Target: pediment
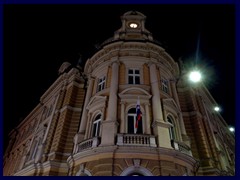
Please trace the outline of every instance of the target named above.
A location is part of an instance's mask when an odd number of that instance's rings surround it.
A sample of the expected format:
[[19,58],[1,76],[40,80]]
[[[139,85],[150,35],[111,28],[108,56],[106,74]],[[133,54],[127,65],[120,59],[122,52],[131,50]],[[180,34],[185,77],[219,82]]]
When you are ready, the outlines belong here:
[[86,108],[89,109],[91,109],[92,106],[101,105],[105,105],[107,98],[106,96],[95,96],[91,98],[89,103],[88,104]]
[[174,109],[178,109],[176,110],[180,111],[180,109],[176,103],[173,98],[166,98],[168,99],[163,99],[162,102],[163,102],[163,106],[172,107]]
[[140,97],[146,99],[150,99],[152,97],[151,94],[150,94],[145,90],[141,88],[137,87],[132,87],[128,88],[124,90],[120,93],[119,92],[119,97],[123,99],[124,98],[130,98],[128,97],[133,98]]

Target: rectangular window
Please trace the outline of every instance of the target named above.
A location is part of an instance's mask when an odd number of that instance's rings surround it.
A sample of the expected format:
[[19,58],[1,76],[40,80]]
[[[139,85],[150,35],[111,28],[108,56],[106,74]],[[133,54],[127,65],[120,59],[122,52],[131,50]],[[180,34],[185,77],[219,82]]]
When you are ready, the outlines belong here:
[[98,85],[97,92],[102,91],[105,87],[106,80],[105,76],[101,78],[99,78],[98,83]]
[[140,71],[137,69],[129,69],[128,72],[128,83],[131,84],[140,84]]
[[164,93],[169,93],[169,89],[168,80],[164,79],[161,80],[161,85],[162,91],[166,92]]

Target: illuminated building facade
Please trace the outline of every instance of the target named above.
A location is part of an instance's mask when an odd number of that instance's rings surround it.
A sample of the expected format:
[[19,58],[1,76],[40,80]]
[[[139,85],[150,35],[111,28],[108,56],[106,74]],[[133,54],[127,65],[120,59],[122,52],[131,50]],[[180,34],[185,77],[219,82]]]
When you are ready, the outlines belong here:
[[[146,18],[142,13],[134,11],[128,11],[121,17],[122,27],[114,33],[113,37],[103,42],[97,53],[87,60],[83,70],[80,66],[73,67],[69,62],[63,63],[59,70],[59,77],[40,98],[40,102],[26,118],[10,134],[10,141],[4,156],[4,176],[10,176],[138,176],[188,176],[211,175],[235,175],[235,139],[233,134],[228,130],[228,126],[219,113],[212,110],[216,103],[203,83],[196,85],[189,84],[184,71],[159,44],[145,27]],[[137,120],[136,106],[139,101],[141,113],[141,119]]]

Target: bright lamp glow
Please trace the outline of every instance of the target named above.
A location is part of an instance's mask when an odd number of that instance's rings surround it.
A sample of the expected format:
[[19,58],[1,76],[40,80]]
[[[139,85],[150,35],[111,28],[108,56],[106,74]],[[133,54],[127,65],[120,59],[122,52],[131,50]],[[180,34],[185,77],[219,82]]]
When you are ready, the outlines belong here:
[[236,131],[235,130],[235,128],[233,127],[229,127],[229,130],[232,132]]
[[131,23],[130,26],[132,28],[137,28],[138,25],[135,23]]
[[190,80],[195,83],[200,81],[201,79],[201,75],[199,71],[192,71],[191,73],[190,71],[189,78]]
[[219,110],[220,112],[220,108],[217,106],[213,109],[218,112]]

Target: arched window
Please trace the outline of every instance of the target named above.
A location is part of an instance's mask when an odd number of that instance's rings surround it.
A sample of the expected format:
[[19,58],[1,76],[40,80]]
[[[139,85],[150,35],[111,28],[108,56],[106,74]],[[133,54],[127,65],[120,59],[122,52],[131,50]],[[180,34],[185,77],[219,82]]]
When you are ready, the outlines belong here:
[[100,132],[101,119],[101,115],[99,113],[99,116],[98,114],[93,122],[92,136],[94,137],[99,136]]
[[131,108],[128,112],[128,124],[127,122],[128,127],[127,129],[129,134],[143,134],[142,119],[142,118],[138,121],[138,125],[136,129],[136,125],[137,117],[136,111],[136,108]]
[[169,132],[170,140],[173,141],[176,139],[176,135],[175,130],[174,122],[171,116],[169,116],[168,115],[167,120],[171,125],[170,129],[169,127]]

